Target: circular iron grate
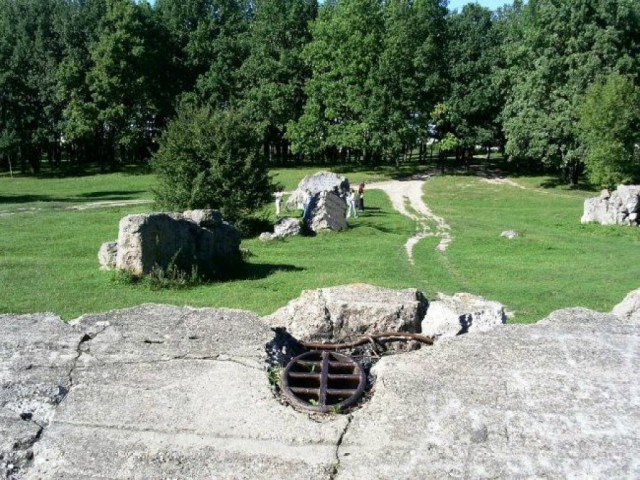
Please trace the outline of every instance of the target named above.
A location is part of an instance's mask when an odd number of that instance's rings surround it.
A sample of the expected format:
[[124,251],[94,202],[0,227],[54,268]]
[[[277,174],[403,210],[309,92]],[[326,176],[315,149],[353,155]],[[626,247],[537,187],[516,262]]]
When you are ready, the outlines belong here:
[[325,413],[334,410],[340,410],[355,404],[363,394],[366,384],[366,376],[361,366],[346,355],[325,351],[311,351],[298,356],[291,360],[283,372],[281,382],[282,391],[291,402],[300,407],[308,410]]

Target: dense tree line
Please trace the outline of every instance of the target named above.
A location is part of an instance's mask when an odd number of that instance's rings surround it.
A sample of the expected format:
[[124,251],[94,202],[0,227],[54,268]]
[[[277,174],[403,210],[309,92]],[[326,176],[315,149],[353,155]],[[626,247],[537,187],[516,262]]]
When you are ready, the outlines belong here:
[[302,162],[400,163],[412,157],[424,159],[435,141],[442,155],[449,154],[466,163],[479,148],[498,148],[519,168],[554,171],[573,183],[586,170],[593,183],[607,184],[638,179],[638,91],[640,67],[640,4],[634,0],[519,0],[494,12],[474,4],[449,13],[446,0],[293,0],[158,0],[153,4],[131,0],[0,0],[0,166],[38,173],[44,161],[52,166],[97,164],[106,170],[127,162],[146,162],[165,140],[167,145],[157,163],[171,176],[171,161],[166,152],[187,147],[191,137],[168,131],[172,128],[187,131],[214,121],[243,126],[244,136],[232,137],[260,150],[251,152],[252,164],[294,164]]

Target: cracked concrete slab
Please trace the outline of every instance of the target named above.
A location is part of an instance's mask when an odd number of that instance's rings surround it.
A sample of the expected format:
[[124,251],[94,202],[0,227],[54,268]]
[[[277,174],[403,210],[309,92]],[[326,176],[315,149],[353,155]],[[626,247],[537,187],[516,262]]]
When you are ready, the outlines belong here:
[[568,309],[553,313],[549,318],[535,325],[509,325],[485,334],[441,340],[433,347],[413,353],[383,359],[376,366],[376,390],[368,406],[356,414],[340,448],[338,480],[370,478],[385,479],[443,478],[639,478],[640,434],[636,428],[640,423],[639,328],[613,316],[582,309]]
[[86,316],[66,325],[52,315],[0,316],[0,479],[249,479],[300,478],[333,480],[441,478],[640,478],[640,373],[640,324],[583,309],[561,310],[535,325],[505,325],[490,332],[439,340],[434,347],[383,358],[375,367],[376,381],[371,399],[351,414],[312,418],[280,403],[272,394],[265,369],[265,345],[275,337],[269,326],[253,313],[234,310],[145,305],[136,308]]

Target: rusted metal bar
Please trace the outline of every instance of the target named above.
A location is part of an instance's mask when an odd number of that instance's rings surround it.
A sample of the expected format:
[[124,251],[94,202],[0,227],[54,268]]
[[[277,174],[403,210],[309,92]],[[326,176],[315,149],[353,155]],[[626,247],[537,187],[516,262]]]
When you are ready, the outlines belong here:
[[303,342],[300,342],[303,346],[309,349],[320,350],[337,350],[353,348],[373,341],[390,340],[400,340],[407,341],[411,340],[430,345],[434,344],[434,337],[426,336],[419,334],[404,332],[383,332],[364,336],[356,340],[350,342],[338,343]]

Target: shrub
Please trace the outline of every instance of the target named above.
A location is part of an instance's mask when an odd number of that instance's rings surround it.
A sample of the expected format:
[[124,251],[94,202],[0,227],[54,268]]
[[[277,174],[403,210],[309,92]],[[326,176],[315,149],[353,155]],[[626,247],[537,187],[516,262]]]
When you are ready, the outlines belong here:
[[170,123],[160,141],[159,149],[152,160],[152,166],[158,178],[158,184],[154,191],[157,206],[163,209],[176,210],[211,208],[220,210],[224,218],[232,222],[247,221],[263,206],[270,201],[273,188],[266,165],[262,160],[258,138],[254,129],[237,112],[212,110],[207,107],[197,108],[185,103],[179,110],[177,118]]

